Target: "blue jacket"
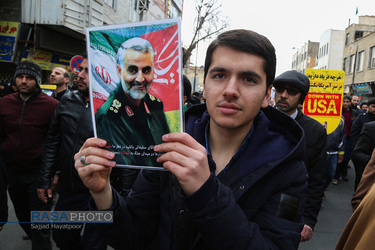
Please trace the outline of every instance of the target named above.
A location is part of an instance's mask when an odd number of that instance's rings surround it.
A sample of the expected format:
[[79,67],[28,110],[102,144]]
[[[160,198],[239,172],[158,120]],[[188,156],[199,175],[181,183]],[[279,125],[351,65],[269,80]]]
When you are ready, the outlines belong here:
[[[297,249],[303,225],[303,210],[307,186],[307,172],[303,162],[304,152],[304,137],[302,128],[288,116],[270,106],[264,112],[260,111],[248,136],[239,150],[225,169],[217,177],[212,173],[209,179],[197,192],[190,196],[184,194],[174,176],[166,171],[143,170],[137,179],[126,201],[113,190],[114,201],[110,210],[114,211],[114,224],[97,224],[106,242],[116,249],[267,249]],[[206,146],[205,131],[210,118],[203,104],[190,108],[186,113],[186,131],[202,144]],[[210,168],[214,173],[214,163],[208,154]],[[94,203],[91,199],[90,206],[95,209]]]
[[345,150],[345,140],[346,142],[345,126],[344,117],[342,116],[339,124],[335,130],[329,134],[327,136],[327,152],[332,153],[338,153],[339,155],[343,155]]

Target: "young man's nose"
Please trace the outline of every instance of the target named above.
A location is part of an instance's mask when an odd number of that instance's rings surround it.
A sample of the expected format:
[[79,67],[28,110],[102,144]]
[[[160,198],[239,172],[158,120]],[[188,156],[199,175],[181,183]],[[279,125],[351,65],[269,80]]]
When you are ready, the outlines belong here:
[[227,96],[231,95],[232,96],[238,96],[238,83],[236,78],[232,77],[228,80],[228,81],[225,87],[224,92],[223,94]]

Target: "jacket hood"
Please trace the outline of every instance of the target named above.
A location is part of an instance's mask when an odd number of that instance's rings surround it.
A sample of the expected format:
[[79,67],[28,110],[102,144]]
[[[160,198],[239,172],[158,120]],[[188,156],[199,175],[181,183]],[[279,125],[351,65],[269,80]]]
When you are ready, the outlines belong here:
[[[305,155],[304,138],[304,134],[303,130],[299,124],[286,114],[272,107],[268,107],[260,111],[254,121],[254,131],[250,139],[245,152],[257,157],[247,157],[242,159],[246,160],[246,164],[239,164],[239,166],[252,166],[239,170],[241,177],[267,164],[273,163],[278,164],[283,161],[298,160],[303,160]],[[210,117],[206,109],[206,104],[202,104],[193,106],[186,111],[185,116],[186,132],[193,136],[200,143],[205,147],[205,136],[202,127],[205,127],[209,121]]]

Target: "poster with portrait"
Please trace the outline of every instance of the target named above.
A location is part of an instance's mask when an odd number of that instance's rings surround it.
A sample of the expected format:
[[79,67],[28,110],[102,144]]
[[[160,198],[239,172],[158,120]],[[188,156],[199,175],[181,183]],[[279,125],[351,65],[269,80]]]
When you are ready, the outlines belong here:
[[154,146],[162,143],[162,135],[172,132],[182,132],[183,128],[182,107],[182,74],[182,64],[180,18],[165,20],[87,28],[86,34],[88,53],[91,109],[95,136],[107,140],[106,148],[115,153],[116,167],[143,168],[158,170],[163,169],[161,164],[156,161],[159,154],[153,151]]

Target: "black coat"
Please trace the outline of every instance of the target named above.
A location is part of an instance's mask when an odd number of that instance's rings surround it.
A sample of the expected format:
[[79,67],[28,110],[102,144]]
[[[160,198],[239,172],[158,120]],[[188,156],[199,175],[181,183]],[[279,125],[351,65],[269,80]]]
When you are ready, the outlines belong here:
[[375,115],[374,115],[371,113],[363,113],[357,117],[352,125],[350,132],[350,136],[351,150],[353,151],[355,147],[361,132],[362,128],[364,124],[370,122],[375,121]]
[[79,150],[87,139],[94,136],[90,106],[85,100],[79,91],[73,91],[64,95],[56,108],[54,116],[43,147],[43,152],[41,174],[39,180],[39,188],[51,188],[54,175],[56,171],[60,171],[59,176],[59,188],[73,192],[89,192],[82,182],[74,166],[74,156]]
[[364,170],[371,157],[373,150],[375,147],[375,121],[364,124],[360,135],[357,143],[352,154],[351,158],[356,167],[358,167],[357,166],[363,170]]
[[[269,107],[258,115],[254,122],[253,131],[225,169],[215,177],[213,173],[203,186],[191,196],[185,196],[169,171],[141,171],[130,193],[125,202],[115,191],[112,207],[108,209],[113,212],[113,223],[94,224],[102,230],[102,235],[109,245],[116,249],[247,249],[297,249],[300,239],[300,233],[303,227],[303,210],[305,197],[307,173],[302,160],[304,153],[304,146],[303,132],[300,126],[285,114],[273,108]],[[185,118],[186,132],[193,136],[198,142],[205,146],[206,128],[210,118],[202,104],[189,109]],[[214,172],[214,161],[209,158],[209,164]],[[95,209],[93,202],[90,202],[91,209]]]
[[296,120],[303,129],[305,133],[306,151],[305,163],[309,176],[307,197],[304,215],[305,219],[305,224],[309,225],[313,230],[317,220],[317,218],[320,210],[322,198],[324,194],[326,179],[327,169],[327,133],[323,126],[317,121],[305,115],[298,109],[298,114],[295,120]]

